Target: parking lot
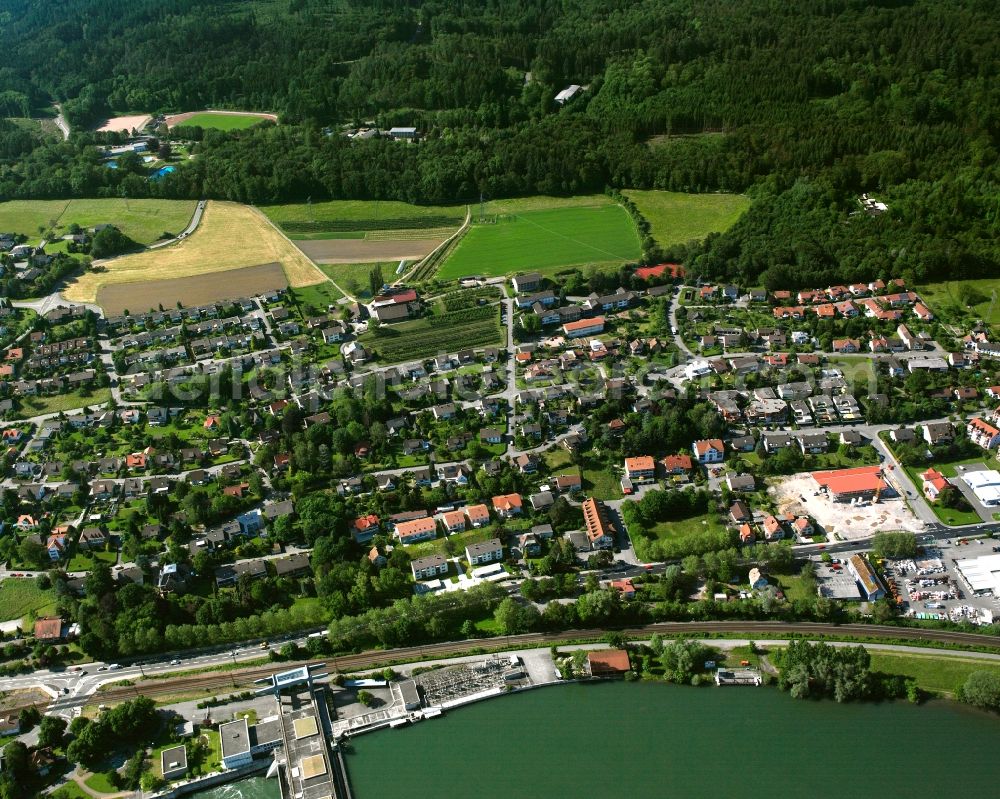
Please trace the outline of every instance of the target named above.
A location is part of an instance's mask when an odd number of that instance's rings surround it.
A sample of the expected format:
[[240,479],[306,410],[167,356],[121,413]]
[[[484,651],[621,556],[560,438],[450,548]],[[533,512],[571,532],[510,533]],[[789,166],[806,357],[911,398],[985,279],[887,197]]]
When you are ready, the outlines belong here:
[[994,550],[1000,543],[994,539],[967,539],[955,538],[939,542],[935,545],[925,545],[925,554],[915,559],[886,560],[886,575],[895,580],[901,597],[906,604],[907,614],[916,618],[937,619],[948,619],[955,622],[968,621],[974,624],[987,624],[1000,614],[1000,600],[992,595],[973,595],[965,579],[954,563],[958,560],[969,559],[994,554]]

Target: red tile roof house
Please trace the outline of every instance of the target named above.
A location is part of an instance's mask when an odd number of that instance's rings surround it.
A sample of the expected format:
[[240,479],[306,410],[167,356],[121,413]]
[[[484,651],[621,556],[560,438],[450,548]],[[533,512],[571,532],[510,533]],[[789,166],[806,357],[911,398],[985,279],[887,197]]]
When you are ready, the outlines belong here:
[[589,675],[596,678],[620,676],[630,671],[631,667],[628,652],[620,649],[607,649],[588,653],[587,660]]
[[614,580],[610,582],[610,588],[619,592],[623,599],[631,599],[635,597],[636,593],[636,589],[630,577],[618,580]]
[[693,454],[699,462],[703,464],[724,462],[725,456],[725,450],[723,442],[720,439],[696,440],[692,445]]
[[380,521],[378,516],[373,514],[369,514],[358,518],[352,523],[352,536],[357,543],[363,543],[369,541],[379,532],[380,526]]
[[437,532],[436,521],[430,517],[426,517],[409,521],[401,522],[396,525],[395,532],[401,542],[405,544],[435,538]]
[[988,450],[997,448],[1000,444],[1000,430],[979,418],[974,418],[967,424],[967,432],[969,439],[981,447]]
[[494,511],[500,516],[504,518],[509,518],[513,516],[520,515],[522,511],[522,499],[520,494],[515,493],[513,494],[494,496],[492,500]]
[[950,485],[942,474],[932,467],[926,470],[921,476],[923,482],[922,489],[925,496],[929,501],[937,501],[941,492]]
[[858,341],[854,339],[847,338],[845,339],[837,339],[833,340],[833,349],[835,352],[846,353],[856,353],[860,350],[860,345]]
[[639,483],[652,482],[655,478],[655,460],[650,456],[635,456],[637,457],[626,458],[624,464],[626,478],[634,482]]
[[37,620],[34,627],[34,636],[37,641],[52,641],[59,640],[63,637],[62,632],[62,619],[58,617],[44,617]]
[[490,517],[488,507],[484,504],[477,505],[466,507],[466,513],[472,526],[477,529],[490,523]]
[[660,461],[667,475],[673,475],[684,474],[693,470],[693,462],[691,456],[687,455],[667,455]]

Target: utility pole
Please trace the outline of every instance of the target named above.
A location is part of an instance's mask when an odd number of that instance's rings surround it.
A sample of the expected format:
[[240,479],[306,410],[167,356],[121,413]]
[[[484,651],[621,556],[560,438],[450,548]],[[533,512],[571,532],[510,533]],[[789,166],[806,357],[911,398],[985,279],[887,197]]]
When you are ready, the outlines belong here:
[[485,215],[484,212],[484,201],[483,194],[481,191],[480,196],[480,213],[479,220],[481,224],[484,220]]

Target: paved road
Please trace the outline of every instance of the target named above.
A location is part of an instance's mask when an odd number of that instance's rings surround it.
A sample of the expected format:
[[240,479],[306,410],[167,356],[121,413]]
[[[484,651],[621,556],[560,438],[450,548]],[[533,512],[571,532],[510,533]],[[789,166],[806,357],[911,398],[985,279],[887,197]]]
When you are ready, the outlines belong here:
[[[206,204],[206,200],[201,200],[197,204],[192,218],[185,229],[174,238],[156,242],[147,247],[151,250],[161,248],[175,243],[184,239],[196,230],[202,219]],[[104,263],[102,261],[94,263]]]
[[57,115],[54,120],[55,123],[59,128],[63,134],[64,140],[69,138],[70,134],[70,127],[63,114],[62,109],[60,104],[53,104],[57,111]]

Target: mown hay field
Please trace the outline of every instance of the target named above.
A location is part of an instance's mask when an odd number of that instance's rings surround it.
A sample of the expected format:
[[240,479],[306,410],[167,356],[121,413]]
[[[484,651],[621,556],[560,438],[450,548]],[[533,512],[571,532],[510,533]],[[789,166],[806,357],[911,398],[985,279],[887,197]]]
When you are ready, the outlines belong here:
[[690,194],[662,191],[627,190],[622,193],[634,203],[641,214],[649,222],[652,237],[662,246],[703,239],[713,232],[723,232],[731,227],[750,206],[750,199],[743,195],[725,194]]
[[54,236],[61,236],[69,232],[69,226],[74,223],[84,228],[106,223],[116,226],[128,237],[141,244],[151,244],[167,234],[174,235],[181,232],[191,220],[196,206],[195,201],[150,199],[130,200],[117,199],[30,200],[17,200],[0,203],[0,231],[20,233],[37,242],[40,227],[51,228]]
[[108,286],[196,276],[263,264],[280,263],[290,286],[296,287],[326,282],[326,276],[289,240],[284,236],[256,209],[236,203],[212,201],[207,204],[200,226],[188,238],[171,246],[108,260],[100,264],[104,271],[88,272],[72,280],[62,294],[68,301],[95,302],[101,289]]

